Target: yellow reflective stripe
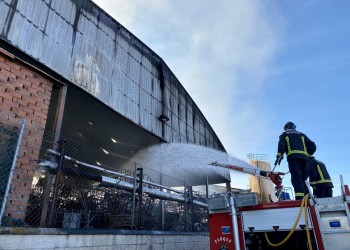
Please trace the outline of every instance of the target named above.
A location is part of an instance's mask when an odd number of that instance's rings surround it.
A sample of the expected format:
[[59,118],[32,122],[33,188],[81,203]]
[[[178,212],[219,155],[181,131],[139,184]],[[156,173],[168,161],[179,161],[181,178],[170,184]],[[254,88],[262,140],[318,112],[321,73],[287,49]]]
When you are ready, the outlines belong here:
[[277,155],[278,157],[282,155],[282,153],[277,153]]
[[322,180],[310,182],[310,185],[318,184],[325,183],[329,183],[333,182],[329,179],[325,179],[323,180]]
[[304,152],[308,155],[307,153],[307,149],[305,143],[305,139],[303,135],[302,137],[301,137],[304,148]]
[[287,156],[291,154],[296,153],[308,155],[308,154],[303,151],[299,150],[294,150],[290,151],[287,155]]
[[290,156],[288,155],[296,153],[300,154],[303,154],[307,156],[309,156],[309,154],[307,152],[305,142],[304,136],[301,137],[304,149],[304,151],[300,150],[291,150],[289,138],[288,136],[285,137],[287,144],[288,149],[287,156]]
[[304,193],[295,193],[295,196],[304,196]]
[[320,180],[316,181],[310,182],[310,186],[311,185],[326,183],[330,183],[332,182],[331,179],[324,179],[324,176],[321,170],[321,168],[319,164],[317,164],[317,171],[320,176]]
[[324,180],[324,177],[319,164],[317,164],[317,170],[320,176],[321,180]]
[[287,135],[285,138],[286,140],[288,149],[287,154],[288,156],[290,154],[291,150],[289,138]]

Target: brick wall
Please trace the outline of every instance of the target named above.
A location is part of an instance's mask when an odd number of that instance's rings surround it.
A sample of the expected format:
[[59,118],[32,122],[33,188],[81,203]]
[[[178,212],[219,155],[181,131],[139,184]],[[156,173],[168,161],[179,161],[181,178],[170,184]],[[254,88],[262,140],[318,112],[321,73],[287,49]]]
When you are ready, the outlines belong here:
[[7,119],[6,123],[13,119],[17,120],[21,120],[25,118],[27,124],[23,136],[12,180],[4,215],[10,218],[19,219],[24,219],[28,202],[32,182],[39,155],[44,130],[47,118],[53,84],[48,77],[36,71],[15,58],[4,50],[0,49],[0,111],[2,115],[0,119]]

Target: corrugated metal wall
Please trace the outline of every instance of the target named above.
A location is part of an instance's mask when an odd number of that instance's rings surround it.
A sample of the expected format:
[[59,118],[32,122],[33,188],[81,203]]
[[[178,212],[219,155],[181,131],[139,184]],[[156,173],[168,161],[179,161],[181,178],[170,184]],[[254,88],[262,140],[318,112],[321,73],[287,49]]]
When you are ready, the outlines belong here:
[[[0,0],[0,22],[1,38],[50,68],[68,80],[79,86],[116,111],[152,133],[168,142],[176,142],[193,143],[221,150],[224,148],[211,127],[196,105],[174,75],[161,58],[90,0]],[[163,124],[158,118],[162,114],[166,115],[170,120]]]

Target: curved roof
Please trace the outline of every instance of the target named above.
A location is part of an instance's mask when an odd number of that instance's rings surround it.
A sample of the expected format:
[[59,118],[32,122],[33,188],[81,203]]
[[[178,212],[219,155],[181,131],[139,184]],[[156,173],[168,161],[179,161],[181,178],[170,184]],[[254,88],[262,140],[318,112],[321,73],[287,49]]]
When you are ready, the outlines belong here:
[[130,32],[90,0],[48,0],[26,1],[8,1],[0,0],[0,21],[1,39],[23,52],[96,98],[115,111],[149,132],[167,142],[176,142],[191,143],[225,151],[221,142],[197,106],[178,80],[162,59]]

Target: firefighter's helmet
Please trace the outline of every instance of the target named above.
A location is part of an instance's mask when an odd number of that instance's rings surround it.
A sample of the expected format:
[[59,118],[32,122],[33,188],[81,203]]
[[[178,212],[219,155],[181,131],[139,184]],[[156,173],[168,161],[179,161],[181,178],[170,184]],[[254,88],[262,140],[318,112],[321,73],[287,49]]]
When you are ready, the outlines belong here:
[[292,122],[290,122],[290,121],[286,123],[284,127],[284,130],[291,129],[296,129],[296,125]]

